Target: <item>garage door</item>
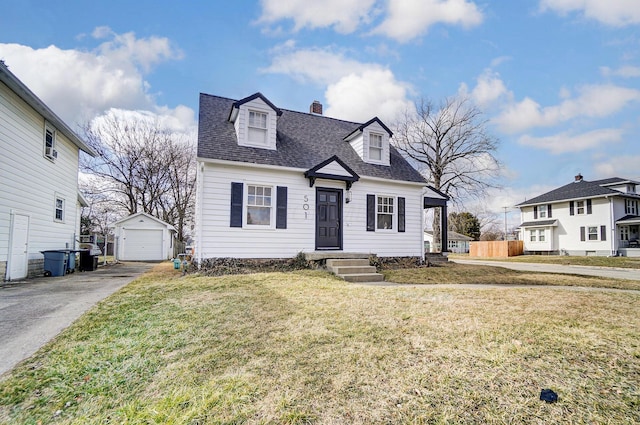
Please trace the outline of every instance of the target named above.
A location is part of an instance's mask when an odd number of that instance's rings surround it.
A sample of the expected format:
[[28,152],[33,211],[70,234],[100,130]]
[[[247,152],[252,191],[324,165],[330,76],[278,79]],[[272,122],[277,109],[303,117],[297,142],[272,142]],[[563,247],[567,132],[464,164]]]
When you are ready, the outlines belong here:
[[157,261],[164,260],[162,241],[163,230],[159,229],[125,229],[125,238],[123,242],[123,252],[120,259],[127,261]]

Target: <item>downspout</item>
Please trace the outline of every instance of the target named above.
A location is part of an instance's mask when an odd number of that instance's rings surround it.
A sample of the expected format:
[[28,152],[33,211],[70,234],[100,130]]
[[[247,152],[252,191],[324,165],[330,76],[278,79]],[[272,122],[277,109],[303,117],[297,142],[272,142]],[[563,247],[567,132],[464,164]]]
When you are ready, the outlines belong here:
[[424,202],[424,197],[428,189],[424,187],[419,199],[419,204],[421,212],[421,220],[420,239],[420,251],[421,255],[420,260],[420,264],[424,264],[425,255],[424,242],[425,223]]
[[613,197],[608,197],[610,202],[610,217],[611,249],[611,256],[617,256],[617,251],[616,244],[617,246],[616,236],[615,219],[614,214]]

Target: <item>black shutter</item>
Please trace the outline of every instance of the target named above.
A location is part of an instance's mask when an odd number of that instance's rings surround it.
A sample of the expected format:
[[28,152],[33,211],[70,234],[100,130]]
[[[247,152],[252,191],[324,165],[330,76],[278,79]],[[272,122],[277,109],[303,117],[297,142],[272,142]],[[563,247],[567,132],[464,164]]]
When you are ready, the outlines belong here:
[[604,226],[600,226],[600,233],[601,241],[606,241],[606,226],[602,225]]
[[575,215],[574,214],[574,201],[570,201],[569,206],[569,211],[571,216]]
[[243,183],[231,182],[231,198],[230,221],[230,227],[242,227],[243,193]]
[[276,203],[277,201],[276,218],[276,229],[287,229],[287,187],[277,186],[277,196]]
[[585,241],[585,227],[583,226],[581,227],[580,228],[580,239],[581,241]]
[[368,231],[375,231],[376,206],[375,201],[375,195],[369,194],[367,196],[367,207],[366,218],[367,222],[366,229]]
[[592,214],[592,203],[591,199],[587,199],[586,201],[587,207],[587,214]]
[[535,206],[533,208],[534,215],[534,219],[537,219],[538,217],[538,208],[539,207]]
[[550,204],[548,204],[547,209],[547,216],[548,218],[552,218],[552,205]]
[[398,232],[405,232],[405,198],[403,197],[398,197]]

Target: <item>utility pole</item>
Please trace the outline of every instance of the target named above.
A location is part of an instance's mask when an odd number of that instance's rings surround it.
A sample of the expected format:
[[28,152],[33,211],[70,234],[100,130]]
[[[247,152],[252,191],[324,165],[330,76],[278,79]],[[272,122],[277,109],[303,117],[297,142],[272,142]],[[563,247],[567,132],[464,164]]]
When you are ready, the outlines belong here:
[[507,241],[507,213],[509,209],[509,207],[505,206],[503,207],[504,211],[504,240]]

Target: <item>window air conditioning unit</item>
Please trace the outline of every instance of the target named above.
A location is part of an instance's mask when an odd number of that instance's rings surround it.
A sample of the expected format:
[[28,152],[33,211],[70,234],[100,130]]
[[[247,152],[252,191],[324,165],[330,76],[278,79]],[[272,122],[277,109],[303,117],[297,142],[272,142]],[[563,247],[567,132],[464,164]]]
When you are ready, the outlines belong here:
[[57,158],[58,154],[57,150],[56,150],[51,147],[46,147],[45,150],[45,156],[51,159]]

